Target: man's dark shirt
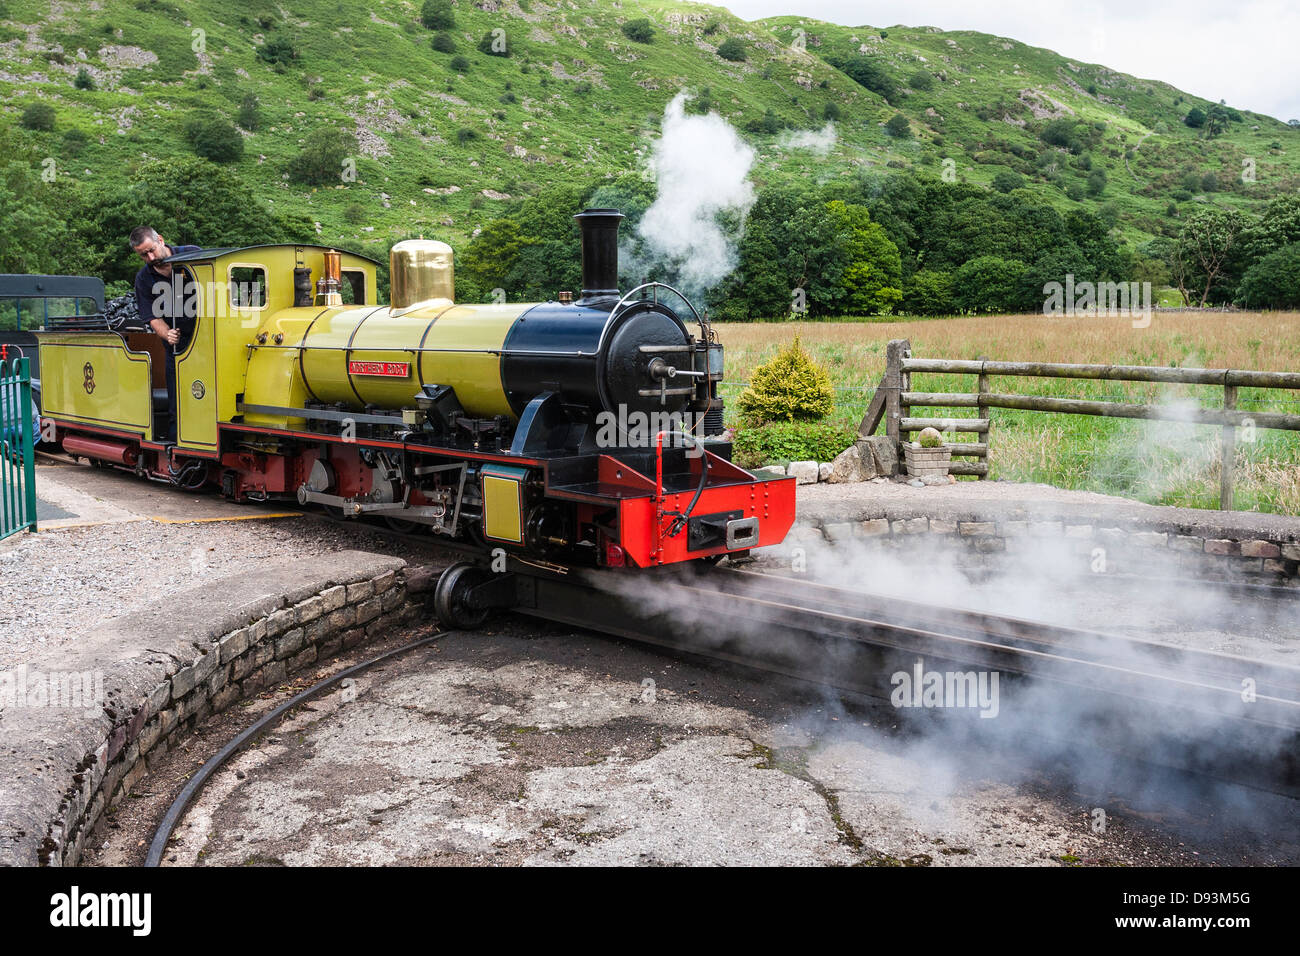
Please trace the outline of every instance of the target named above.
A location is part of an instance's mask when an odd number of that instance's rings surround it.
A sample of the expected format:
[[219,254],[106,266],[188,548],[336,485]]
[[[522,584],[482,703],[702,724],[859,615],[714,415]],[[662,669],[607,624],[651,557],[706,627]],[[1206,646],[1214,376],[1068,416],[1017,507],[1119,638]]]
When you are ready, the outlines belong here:
[[[194,314],[186,315],[185,303],[192,300],[188,293],[192,285],[179,266],[173,266],[171,277],[164,277],[155,271],[152,264],[145,264],[135,276],[134,289],[141,318],[147,325],[153,318],[160,318],[181,331],[180,340],[174,348],[177,355],[186,348],[196,323]],[[170,246],[172,255],[196,251],[202,247],[195,245]],[[155,294],[156,283],[166,283],[169,289],[161,294]],[[181,290],[181,296],[174,295],[174,290]]]

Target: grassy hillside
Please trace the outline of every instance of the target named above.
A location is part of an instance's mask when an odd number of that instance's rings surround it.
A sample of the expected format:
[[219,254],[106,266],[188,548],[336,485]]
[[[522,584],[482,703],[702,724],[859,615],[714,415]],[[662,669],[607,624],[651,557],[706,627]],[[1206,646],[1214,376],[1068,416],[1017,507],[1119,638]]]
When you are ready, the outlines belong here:
[[[54,131],[22,130],[19,135],[67,176],[94,190],[129,179],[140,158],[191,155],[183,131],[187,119],[210,114],[234,121],[249,93],[259,100],[260,124],[240,132],[246,150],[234,170],[277,208],[300,210],[318,225],[320,240],[380,251],[393,237],[418,231],[460,242],[520,197],[559,183],[584,183],[641,167],[667,101],[682,87],[696,91],[733,124],[817,130],[836,113],[837,142],[825,155],[792,145],[778,131],[745,133],[758,150],[757,181],[788,177],[823,179],[902,167],[927,170],[982,184],[1008,168],[1060,207],[1112,205],[1118,226],[1130,240],[1160,232],[1178,220],[1168,207],[1206,201],[1250,206],[1300,185],[1300,130],[1249,112],[1213,141],[1181,123],[1190,107],[1210,105],[1159,82],[1141,80],[998,37],[925,28],[847,28],[787,16],[749,25],[721,8],[662,0],[595,2],[588,0],[457,0],[447,53],[433,49],[434,32],[419,24],[419,6],[407,0],[175,0],[104,0],[86,5],[35,0],[0,0],[0,123],[12,126],[35,100],[55,107]],[[289,184],[283,172],[309,133],[324,126],[350,129],[360,140],[356,180],[315,188]],[[1059,115],[1094,123],[1087,163],[1065,150],[1044,165],[1040,126]],[[899,88],[887,101],[826,61],[869,53]],[[1109,180],[1100,195],[1071,199],[1066,191],[1100,167]],[[622,24],[644,16],[656,30],[648,45],[625,37]],[[504,30],[511,55],[493,56],[477,47],[493,29]],[[715,49],[731,37],[743,42],[747,59],[729,63]],[[911,135],[891,136],[883,124],[901,111]],[[1254,160],[1257,182],[1241,183],[1242,159]],[[930,90],[910,86],[919,71],[931,75]],[[76,77],[83,68],[95,88],[77,89]],[[265,57],[274,47],[286,51],[278,65]],[[1206,172],[1213,173],[1215,192],[1202,192]]]

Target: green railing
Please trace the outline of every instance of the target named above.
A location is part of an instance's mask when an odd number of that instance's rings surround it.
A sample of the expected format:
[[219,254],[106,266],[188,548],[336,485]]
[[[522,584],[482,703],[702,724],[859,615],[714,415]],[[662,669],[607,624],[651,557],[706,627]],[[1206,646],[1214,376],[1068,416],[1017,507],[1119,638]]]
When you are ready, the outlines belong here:
[[0,361],[0,539],[27,529],[36,530],[36,492],[33,448],[37,437],[34,431],[34,412],[28,359],[20,358],[16,362]]

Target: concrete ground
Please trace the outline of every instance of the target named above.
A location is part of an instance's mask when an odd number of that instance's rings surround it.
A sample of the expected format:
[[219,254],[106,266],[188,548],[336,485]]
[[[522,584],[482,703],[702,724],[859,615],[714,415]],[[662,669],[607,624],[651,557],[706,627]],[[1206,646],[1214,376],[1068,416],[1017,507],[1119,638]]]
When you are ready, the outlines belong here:
[[187,493],[163,484],[141,479],[127,473],[109,468],[95,468],[85,464],[75,465],[40,461],[37,468],[38,532],[141,521],[168,523],[220,520],[242,520],[297,516],[297,505],[236,505],[216,495]]
[[[363,675],[350,687],[304,707],[218,776],[179,830],[172,864],[316,863],[663,864],[1075,865],[1300,863],[1295,803],[1240,790],[1205,792],[1183,780],[1133,782],[1103,761],[1088,769],[1018,764],[1013,756],[902,728],[893,708],[849,709],[806,688],[513,617],[482,636],[454,636]],[[5,632],[39,635],[52,646],[76,638],[77,628],[153,597],[131,576],[110,574],[113,567],[146,568],[178,594],[189,582],[246,570],[262,557],[326,553],[347,547],[409,554],[408,547],[363,530],[328,525],[314,518],[252,520],[286,512],[235,505],[87,467],[50,466],[37,473],[42,500],[72,515],[0,545],[9,602]],[[95,836],[86,864],[138,864],[159,816],[187,778],[221,743],[312,677],[308,676],[219,716],[140,784]],[[800,510],[850,512],[874,494],[895,494],[898,487],[866,484],[836,507],[821,485],[800,490]],[[936,505],[967,487],[987,496],[992,485],[904,490]],[[1185,627],[1172,612],[1149,618],[1169,635]],[[1034,499],[1035,488],[994,491],[1018,502]],[[24,660],[22,641],[1,649],[9,663]],[[322,663],[321,673],[344,667],[342,660]]]
[[[1180,782],[1141,796],[1117,771],[1074,781],[1059,768],[1018,765],[1015,759],[898,728],[897,712],[885,706],[846,707],[815,692],[721,666],[669,657],[630,644],[510,618],[492,633],[448,638],[357,677],[355,682],[298,710],[217,774],[177,830],[168,865],[914,865],[1184,865],[1300,862],[1294,802],[1243,791],[1208,796]],[[89,865],[128,865],[140,861],[157,819],[192,771],[240,726],[286,697],[288,687],[207,728],[188,751],[176,750],[88,844]]]

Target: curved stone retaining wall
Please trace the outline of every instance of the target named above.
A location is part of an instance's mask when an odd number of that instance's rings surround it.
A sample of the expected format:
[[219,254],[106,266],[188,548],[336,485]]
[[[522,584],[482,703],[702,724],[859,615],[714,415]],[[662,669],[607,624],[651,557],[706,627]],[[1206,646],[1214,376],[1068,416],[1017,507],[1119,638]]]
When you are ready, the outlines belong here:
[[120,616],[97,627],[47,659],[26,664],[32,675],[70,675],[103,694],[100,701],[57,699],[27,691],[25,699],[8,701],[0,714],[0,865],[75,865],[80,858],[87,834],[106,809],[124,798],[161,756],[208,717],[322,659],[374,637],[419,615],[418,606],[408,600],[408,576],[418,575],[401,560],[362,552],[344,552],[305,562],[279,562],[260,567],[257,572],[221,579],[168,599],[162,607]]
[[911,549],[923,546],[950,554],[959,566],[995,563],[1000,557],[1042,548],[1045,543],[1058,542],[1062,551],[1077,553],[1080,572],[1096,571],[1093,565],[1100,548],[1109,571],[1140,574],[1156,566],[1188,577],[1300,587],[1300,520],[1239,512],[1224,513],[1153,507],[1152,514],[1119,514],[1069,509],[1063,515],[1046,509],[942,507],[923,513],[913,504],[869,508],[845,521],[843,515],[804,514],[790,536],[790,543],[824,540],[837,545],[853,540],[863,545]]

